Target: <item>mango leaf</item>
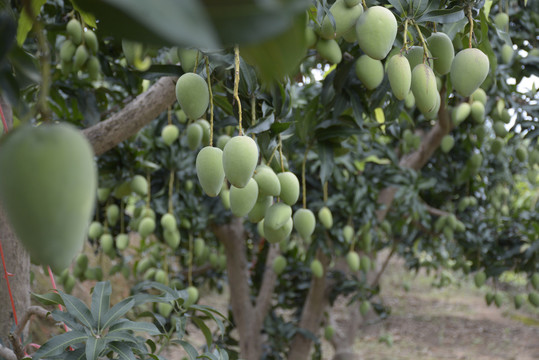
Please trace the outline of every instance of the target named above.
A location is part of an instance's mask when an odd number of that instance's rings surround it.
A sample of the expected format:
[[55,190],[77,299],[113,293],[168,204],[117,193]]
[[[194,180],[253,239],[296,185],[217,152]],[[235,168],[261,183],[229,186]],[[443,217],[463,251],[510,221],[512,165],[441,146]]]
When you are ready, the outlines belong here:
[[111,333],[122,330],[129,330],[137,332],[145,332],[151,335],[157,335],[161,334],[161,333],[154,324],[146,322],[136,322],[128,320],[124,320],[121,322],[117,323],[110,328],[109,333]]
[[[120,331],[108,332],[105,337],[107,342],[124,342],[137,343],[139,340],[134,336],[127,330],[118,330]],[[150,342],[150,339],[146,340]]]
[[41,294],[31,293],[35,300],[39,301],[41,304],[46,305],[61,305],[65,306],[63,300],[59,294],[55,292],[49,292],[51,293]]
[[63,322],[66,325],[70,328],[75,330],[84,331],[84,327],[79,323],[78,323],[76,318],[72,315],[70,313],[58,310],[54,310],[52,313],[53,318],[57,321]]
[[456,6],[450,9],[440,9],[429,11],[425,13],[416,20],[419,22],[433,22],[445,24],[450,23],[454,23],[461,20],[461,19],[465,18],[465,14],[462,6]]
[[16,29],[17,29],[15,21],[9,14],[5,13],[0,13],[0,63],[6,55],[12,46],[14,42],[16,34]]
[[99,337],[90,336],[87,341],[86,344],[85,354],[87,360],[96,360],[104,349],[105,348],[106,342],[105,338]]
[[39,348],[32,356],[33,359],[41,359],[52,356],[61,354],[69,346],[86,341],[89,337],[83,332],[74,330],[53,337]]
[[85,326],[89,328],[94,328],[95,324],[91,313],[87,306],[79,299],[71,295],[60,292],[59,293],[63,300],[66,308],[68,312],[72,315],[81,323]]
[[102,320],[102,330],[110,326],[118,319],[128,312],[135,304],[135,300],[131,297],[125,299],[118,303],[108,310]]
[[77,4],[74,0],[71,0],[74,9],[80,14],[82,19],[84,23],[94,28],[97,28],[96,20],[94,15],[90,13],[83,11]]
[[108,312],[110,304],[111,287],[110,282],[99,282],[94,286],[92,297],[91,312],[95,322],[96,322],[98,331],[100,331],[103,324],[104,316]]
[[334,155],[332,146],[326,143],[321,142],[318,146],[318,152],[321,164],[320,173],[320,177],[322,184],[326,183],[330,178],[332,173],[335,166],[334,159]]
[[[46,0],[31,0],[30,5],[30,9],[24,8],[18,21],[17,34],[16,38],[18,46],[22,46],[25,41],[30,30],[32,29],[34,20],[40,12],[42,7]],[[30,10],[30,15],[28,11],[28,10]]]
[[406,8],[407,9],[408,7],[408,2],[405,0],[388,0],[388,1],[395,9],[398,14],[403,14]]
[[197,351],[192,345],[185,341],[176,339],[172,341],[172,342],[180,344],[188,355],[190,360],[194,360],[197,359],[198,355],[198,353]]
[[211,331],[208,327],[204,322],[204,321],[197,317],[193,317],[192,320],[202,332],[206,340],[207,347],[211,347],[212,343],[212,335]]
[[136,360],[136,358],[131,349],[131,346],[121,343],[114,343],[107,346],[111,349],[118,355],[118,359],[121,360]]

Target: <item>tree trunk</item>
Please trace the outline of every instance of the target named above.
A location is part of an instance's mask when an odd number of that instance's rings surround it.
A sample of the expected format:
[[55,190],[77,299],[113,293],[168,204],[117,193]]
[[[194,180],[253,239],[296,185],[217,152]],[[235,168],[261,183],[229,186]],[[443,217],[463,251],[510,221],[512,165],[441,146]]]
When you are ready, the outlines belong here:
[[[13,312],[9,293],[5,277],[7,275],[4,270],[13,275],[9,277],[9,282],[15,306],[16,314],[20,317],[30,305],[30,260],[28,255],[15,235],[8,223],[4,212],[0,205],[0,241],[2,248],[6,267],[5,270],[2,263],[0,266],[0,339],[3,344],[9,344],[8,338],[9,332],[15,328],[15,317]],[[8,127],[12,127],[12,114],[11,107],[0,96],[0,104],[3,110]]]

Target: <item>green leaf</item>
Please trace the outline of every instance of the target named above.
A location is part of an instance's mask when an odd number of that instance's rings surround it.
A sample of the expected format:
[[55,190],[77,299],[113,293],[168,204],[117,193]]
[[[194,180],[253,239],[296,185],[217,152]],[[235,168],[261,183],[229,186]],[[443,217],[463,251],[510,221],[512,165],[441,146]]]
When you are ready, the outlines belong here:
[[40,359],[52,356],[61,354],[69,346],[86,341],[89,337],[83,332],[74,330],[53,337],[39,348],[32,356],[33,359]]
[[63,300],[66,308],[68,312],[72,315],[80,322],[84,325],[89,328],[94,328],[95,324],[91,313],[87,306],[79,299],[71,295],[63,293],[64,292],[59,292],[59,293]]
[[45,4],[46,0],[31,0],[30,3],[31,14],[29,14],[26,7],[24,8],[18,21],[17,34],[16,38],[18,46],[22,46],[25,41],[30,30],[32,29],[34,20],[41,10],[41,7]]
[[422,15],[417,21],[420,22],[433,22],[445,24],[457,22],[466,17],[462,6],[456,6],[450,9],[440,9],[429,11]]
[[211,347],[212,343],[212,335],[211,331],[208,327],[203,320],[197,317],[193,317],[192,320],[199,328],[202,332],[206,340],[207,347]]
[[124,38],[146,43],[203,48],[213,48],[218,47],[217,35],[201,3],[195,0],[185,0],[181,1],[171,0],[76,0],[80,8],[93,14],[99,19],[100,30],[120,38]]
[[154,324],[146,322],[137,322],[128,320],[124,320],[110,327],[109,333],[122,330],[130,330],[136,332],[145,332],[151,335],[157,335],[161,334],[161,333]]
[[53,318],[57,321],[63,322],[66,325],[70,328],[75,330],[84,331],[84,327],[80,324],[74,316],[67,312],[62,311],[58,310],[54,310],[52,313]]
[[398,14],[402,14],[404,11],[404,9],[408,8],[408,4],[406,0],[388,0],[389,3],[394,7]]
[[87,341],[86,344],[85,354],[86,356],[86,360],[96,360],[104,349],[106,344],[106,340],[103,338],[99,338],[92,336],[90,336]]
[[318,152],[321,164],[320,167],[320,177],[322,184],[328,181],[332,173],[335,166],[334,159],[333,147],[326,143],[319,143],[318,148]]
[[56,292],[49,292],[51,293],[41,294],[31,293],[35,300],[39,301],[41,304],[46,305],[60,305],[65,306],[65,305],[60,295]]
[[123,300],[115,305],[110,309],[106,313],[102,320],[102,328],[104,329],[112,325],[114,321],[115,321],[128,312],[135,304],[135,300],[131,297],[130,297]]
[[176,339],[172,342],[180,344],[188,355],[190,360],[194,360],[198,357],[198,353],[197,351],[192,345],[185,341]]
[[81,347],[79,348],[78,348],[73,351],[68,351],[67,354],[62,354],[61,356],[63,360],[80,360],[85,359],[85,347]]
[[118,360],[135,360],[136,358],[132,351],[130,346],[126,344],[118,343],[112,343],[114,344],[109,344],[109,348],[113,350],[118,356]]
[[90,13],[83,11],[77,4],[74,0],[71,0],[73,7],[76,11],[78,11],[81,16],[84,23],[94,28],[97,28],[96,20],[94,15]]
[[98,282],[95,286],[93,290],[92,298],[91,311],[93,318],[97,325],[98,332],[102,329],[103,321],[105,314],[108,312],[110,304],[111,287],[110,282]]
[[109,342],[124,342],[137,343],[139,340],[134,336],[127,330],[120,330],[112,332],[108,332],[105,336],[106,341]]

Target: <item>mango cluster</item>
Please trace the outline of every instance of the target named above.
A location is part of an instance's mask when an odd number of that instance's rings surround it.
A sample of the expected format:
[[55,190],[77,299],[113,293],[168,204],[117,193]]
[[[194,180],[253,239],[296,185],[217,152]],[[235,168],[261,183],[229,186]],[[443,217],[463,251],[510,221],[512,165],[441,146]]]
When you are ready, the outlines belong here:
[[64,73],[77,72],[80,70],[86,70],[91,80],[98,80],[101,72],[101,66],[97,57],[98,45],[98,41],[97,37],[93,31],[89,29],[84,30],[80,22],[75,19],[71,19],[66,26],[67,38],[62,44],[60,50],[60,65]]

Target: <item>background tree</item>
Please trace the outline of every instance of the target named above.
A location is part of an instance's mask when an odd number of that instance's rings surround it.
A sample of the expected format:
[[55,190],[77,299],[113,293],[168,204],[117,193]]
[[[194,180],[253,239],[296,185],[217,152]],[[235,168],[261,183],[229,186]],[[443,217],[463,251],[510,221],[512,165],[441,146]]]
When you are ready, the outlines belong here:
[[[165,1],[128,6],[111,1],[76,1],[77,7],[49,3],[33,8],[23,22],[24,6],[11,7],[18,22],[17,45],[0,53],[2,94],[12,104],[17,121],[65,120],[80,126],[99,156],[100,187],[95,220],[104,225],[106,235],[141,231],[141,221],[150,216],[157,225],[153,235],[131,244],[134,255],[98,232],[90,235],[92,248],[113,258],[112,272],[122,271],[135,282],[150,277],[179,288],[207,284],[222,286],[225,265],[231,296],[230,318],[239,333],[239,340],[228,334],[222,341],[233,349],[238,340],[241,358],[308,358],[314,342],[316,354],[322,324],[334,324],[332,311],[342,298],[351,299],[348,322],[335,327],[336,359],[355,358],[351,349],[361,315],[371,307],[384,311],[377,299],[378,281],[391,255],[399,253],[413,269],[447,267],[478,272],[495,279],[506,270],[527,273],[531,280],[537,269],[537,179],[538,169],[536,91],[519,87],[523,79],[537,72],[537,4],[482,2],[368,2],[363,6],[387,5],[396,20],[397,38],[392,39],[383,65],[355,65],[358,58],[370,51],[354,33],[345,34],[337,6],[362,7],[354,1],[321,2],[287,1],[272,8],[251,4],[220,5],[213,1],[176,3]],[[228,187],[216,198],[207,197],[198,184],[195,164],[198,148],[237,135],[239,119],[245,134],[257,138],[261,162],[270,165],[276,173],[292,170],[301,182],[302,194],[294,212],[304,207],[316,214],[326,205],[332,212],[332,226],[318,222],[311,238],[294,234],[278,245],[271,245],[245,217],[234,217],[228,209]],[[487,55],[490,65],[482,93],[458,95],[453,77],[436,68],[435,46],[429,41],[436,31],[447,34],[456,53],[471,46]],[[439,109],[426,112],[415,99],[399,100],[389,77],[389,58],[401,52],[410,62],[431,64],[438,74]],[[187,72],[198,72],[211,86],[211,102],[204,121],[189,119],[176,107],[176,79]],[[96,279],[95,272],[75,266],[61,278]],[[86,27],[81,46],[66,24],[74,18]],[[165,125],[176,125],[181,136],[170,143],[160,136]],[[179,225],[168,233],[159,220],[169,212]],[[136,174],[147,180],[148,188],[133,186]],[[21,28],[31,29],[33,16],[40,14],[27,40]],[[382,68],[380,82],[364,76],[377,71]],[[275,258],[285,264],[279,275],[274,271]],[[391,248],[388,258],[378,259],[379,250]],[[16,33],[7,31],[5,44],[13,43]],[[111,221],[112,208],[119,208],[119,219]],[[97,47],[88,37],[92,28],[97,36]],[[346,30],[356,26],[357,14]],[[291,317],[283,317],[283,310],[291,310]],[[37,64],[31,54],[40,54]]]

